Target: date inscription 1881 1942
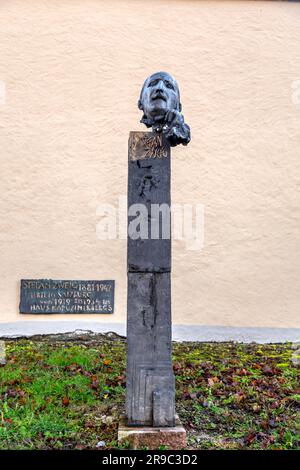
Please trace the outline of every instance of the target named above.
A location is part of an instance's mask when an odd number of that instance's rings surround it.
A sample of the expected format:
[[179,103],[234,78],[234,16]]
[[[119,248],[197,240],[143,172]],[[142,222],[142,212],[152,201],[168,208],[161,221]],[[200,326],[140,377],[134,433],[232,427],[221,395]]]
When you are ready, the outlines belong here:
[[90,313],[92,314],[101,313],[109,314],[114,312],[114,280],[108,280],[100,281],[92,280],[88,281],[76,280],[58,280],[44,279],[34,280],[22,279],[21,284],[20,313],[42,314],[46,313]]

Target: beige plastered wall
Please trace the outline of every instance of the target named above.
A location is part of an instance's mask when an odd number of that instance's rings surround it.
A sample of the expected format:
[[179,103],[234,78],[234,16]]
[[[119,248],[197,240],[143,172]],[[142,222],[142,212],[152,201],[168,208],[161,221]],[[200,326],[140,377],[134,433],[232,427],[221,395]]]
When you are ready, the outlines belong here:
[[[299,227],[300,141],[300,107],[291,84],[300,78],[300,4],[287,2],[158,0],[154,1],[115,0],[0,0],[0,80],[2,84],[0,111],[0,252],[0,322],[29,321],[85,320],[123,323],[126,318],[126,242],[122,240],[97,240],[97,205],[104,203],[118,205],[119,196],[127,196],[127,142],[129,130],[143,130],[136,104],[143,80],[153,71],[166,70],[173,74],[180,84],[184,116],[192,131],[192,141],[188,147],[178,147],[172,151],[172,199],[173,203],[204,204],[204,246],[202,250],[188,251],[184,241],[173,241],[172,290],[172,316],[175,324],[271,327],[299,327],[300,255]],[[116,279],[115,313],[111,315],[22,315],[18,313],[20,278],[87,279]]]

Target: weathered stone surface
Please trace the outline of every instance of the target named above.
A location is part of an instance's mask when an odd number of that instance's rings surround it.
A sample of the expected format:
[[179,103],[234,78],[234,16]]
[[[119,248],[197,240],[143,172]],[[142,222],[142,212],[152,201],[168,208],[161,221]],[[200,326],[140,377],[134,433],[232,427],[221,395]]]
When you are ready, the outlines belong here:
[[126,421],[127,426],[173,427],[175,423],[175,384],[171,356],[171,285],[170,281],[171,261],[170,166],[170,143],[163,132],[131,132],[129,140],[128,161],[128,279],[127,322],[127,376]]
[[5,342],[0,340],[0,365],[5,365],[7,361],[6,360],[6,355]]
[[171,296],[170,273],[128,273],[128,303],[127,326],[127,394],[126,403],[127,425],[174,426],[175,420],[175,388],[171,357],[171,307],[170,300]]
[[177,416],[175,426],[171,427],[156,428],[154,427],[130,427],[126,426],[125,417],[120,420],[118,432],[118,443],[125,443],[129,444],[130,448],[135,449],[147,448],[150,449],[157,449],[161,446],[165,446],[169,450],[178,450],[186,448],[186,432]]
[[[129,226],[128,247],[128,272],[170,272],[171,268],[170,203],[170,147],[164,136],[146,132],[131,132],[129,138],[128,181],[128,222]],[[143,227],[146,227],[146,233],[141,235],[148,238],[132,238],[130,230],[136,228],[134,222],[137,216],[142,219],[138,228],[139,232],[143,231]],[[143,214],[135,211],[139,209],[136,204],[142,205]]]

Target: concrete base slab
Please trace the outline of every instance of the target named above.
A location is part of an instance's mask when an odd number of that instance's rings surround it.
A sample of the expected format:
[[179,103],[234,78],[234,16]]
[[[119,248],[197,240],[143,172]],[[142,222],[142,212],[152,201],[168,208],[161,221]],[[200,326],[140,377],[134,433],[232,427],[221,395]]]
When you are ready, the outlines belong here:
[[176,423],[175,427],[165,427],[161,428],[157,427],[138,427],[126,426],[125,417],[122,417],[119,422],[118,435],[118,440],[119,444],[127,444],[132,449],[136,450],[146,448],[150,450],[158,449],[163,446],[167,450],[178,450],[186,448],[186,432],[181,423],[178,417],[176,417]]
[[[233,341],[245,343],[254,342],[259,343],[300,342],[300,328],[235,327],[199,325],[176,325],[172,324],[172,341],[179,341]],[[126,327],[125,323],[110,323],[94,319],[96,320],[72,320],[66,321],[54,320],[50,321],[42,320],[33,321],[29,320],[20,320],[13,322],[0,322],[0,339],[6,338],[27,337],[34,335],[60,334],[70,332],[74,332],[82,334],[83,330],[96,333],[102,333],[113,332],[123,336],[126,336]]]

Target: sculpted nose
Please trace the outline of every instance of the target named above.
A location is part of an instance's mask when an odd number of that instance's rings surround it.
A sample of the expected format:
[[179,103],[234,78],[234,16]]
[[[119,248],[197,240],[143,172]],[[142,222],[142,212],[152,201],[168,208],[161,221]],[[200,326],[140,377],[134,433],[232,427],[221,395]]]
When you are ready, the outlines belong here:
[[163,92],[164,90],[164,86],[162,81],[161,80],[157,83],[156,88],[156,92]]

